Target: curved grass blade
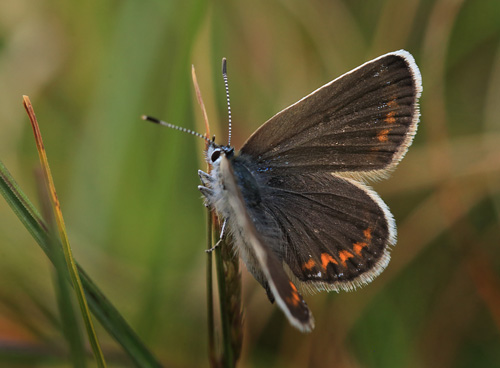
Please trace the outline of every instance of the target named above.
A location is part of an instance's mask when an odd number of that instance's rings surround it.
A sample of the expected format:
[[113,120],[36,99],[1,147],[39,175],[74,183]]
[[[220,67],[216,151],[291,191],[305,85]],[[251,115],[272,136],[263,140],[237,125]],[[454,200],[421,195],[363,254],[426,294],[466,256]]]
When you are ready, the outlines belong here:
[[[137,366],[144,367],[161,367],[160,364],[152,354],[145,346],[118,311],[105,296],[81,267],[76,262],[76,264],[90,309],[106,330],[124,349]],[[2,162],[0,160],[0,192],[13,211],[53,264],[55,260],[54,252],[59,252],[59,257],[63,257],[60,243],[57,247],[51,248],[48,232],[48,228],[42,219],[39,213],[18,185]],[[66,269],[66,276],[69,281],[69,274]]]
[[[220,230],[217,225],[216,215],[208,208],[208,223],[209,227],[207,231],[207,300],[208,326],[208,337],[209,359],[211,367],[220,366],[215,349],[215,328],[213,316],[213,289],[212,266],[213,234],[219,236]],[[222,259],[219,246],[215,248],[215,258],[219,295],[219,304],[221,317],[222,331],[222,347],[223,353],[220,359],[224,367],[230,367],[233,360],[233,355],[232,345],[230,339],[230,330],[226,299],[226,290]],[[197,100],[201,108],[204,120],[206,133],[206,137],[210,140],[210,130],[208,117],[197,79],[194,65],[192,65],[191,72]],[[207,172],[210,172],[210,165],[207,164]],[[208,146],[208,142],[206,142],[206,149]]]
[[32,127],[42,168],[47,189],[48,189],[62,245],[65,260],[69,271],[69,275],[76,294],[91,347],[97,363],[98,367],[107,367],[104,358],[93,324],[88,305],[83,288],[72,253],[67,234],[62,213],[47,158],[37,120],[32,106],[28,96],[23,96],[23,104],[28,114]]
[[[212,255],[213,245],[220,237],[220,228],[215,213],[208,209],[208,232],[207,237],[208,241],[207,264],[207,297],[209,361],[212,367],[222,364],[225,367],[235,367],[241,351],[243,332],[241,310],[241,277],[239,271],[239,259],[233,256],[228,245],[223,241],[215,250],[215,259],[219,296],[219,305],[221,317],[222,339],[222,356],[218,364],[215,351],[215,335],[213,317],[213,290],[212,267]],[[192,66],[192,78],[197,99],[203,114],[207,139],[210,138],[210,131],[208,117],[197,80],[194,66]],[[224,57],[223,62],[223,77],[225,74],[226,62]],[[207,164],[207,172],[210,172],[210,165]]]
[[[207,265],[206,274],[207,278],[206,282],[207,294],[207,318],[208,324],[207,328],[208,332],[208,352],[209,362],[211,367],[217,367],[219,364],[215,344],[215,331],[214,314],[213,291],[213,274],[212,251],[207,251]],[[210,129],[207,112],[202,98],[194,66],[192,64],[191,72],[193,84],[198,102],[202,111],[205,125],[206,137],[210,139]],[[211,210],[207,208],[207,250],[213,249],[212,248],[213,244],[214,216]],[[210,172],[210,167],[207,163],[207,172]],[[205,142],[205,149],[208,148],[208,142]]]

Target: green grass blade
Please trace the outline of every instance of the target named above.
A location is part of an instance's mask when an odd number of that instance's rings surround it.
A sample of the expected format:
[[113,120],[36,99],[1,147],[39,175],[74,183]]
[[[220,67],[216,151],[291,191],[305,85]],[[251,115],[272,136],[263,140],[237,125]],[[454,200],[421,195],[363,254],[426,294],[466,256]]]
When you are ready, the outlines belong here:
[[[161,366],[154,356],[144,345],[136,334],[130,327],[117,310],[109,301],[82,268],[76,262],[76,264],[90,309],[110,335],[123,347],[125,351],[138,366],[157,367]],[[1,161],[0,162],[0,191],[8,204],[51,261],[54,264],[54,256],[51,251],[50,242],[46,226],[39,213],[20,188]],[[62,256],[60,246],[55,249]],[[69,280],[69,274],[65,275]]]
[[49,243],[47,237],[47,228],[42,219],[39,213],[19,187],[1,160],[0,162],[0,191],[7,202],[13,211],[21,221],[25,227],[46,254],[51,258],[48,246]]
[[[78,321],[77,314],[74,308],[71,297],[71,290],[69,286],[63,270],[65,267],[64,259],[62,257],[56,260],[54,281],[56,292],[58,306],[62,324],[62,330],[68,342],[72,365],[76,368],[84,368],[87,366],[86,361],[85,346],[80,327]],[[56,242],[54,246],[58,245]]]
[[32,126],[43,174],[44,179],[52,206],[56,221],[60,239],[62,243],[62,247],[71,282],[75,291],[88,337],[94,356],[99,367],[106,367],[106,363],[95,330],[83,287],[76,266],[69,241],[62,213],[50,169],[38,123],[32,106],[28,96],[23,96],[23,103],[29,117]]
[[[212,269],[213,271],[212,262],[212,252],[207,252],[206,278],[207,298],[207,318],[208,340],[208,351],[210,367],[217,367],[217,355],[215,349],[215,328],[214,319],[213,296],[213,284]],[[212,230],[212,221],[213,217],[211,211],[207,208],[207,249],[211,249],[213,241]]]
[[36,172],[37,185],[43,217],[48,225],[51,240],[50,245],[54,259],[54,286],[61,322],[61,328],[69,347],[72,364],[74,368],[85,368],[87,365],[87,358],[85,352],[85,345],[77,313],[74,307],[72,296],[72,292],[66,276],[67,267],[64,259],[59,252],[53,251],[61,246],[54,235],[55,231],[54,218],[52,213],[51,204],[48,191],[44,181],[42,172],[38,169]]
[[[235,366],[234,361],[234,354],[233,347],[231,343],[231,337],[228,306],[226,292],[226,281],[223,262],[221,253],[221,249],[228,246],[225,240],[223,240],[215,249],[215,259],[216,265],[219,296],[219,303],[222,327],[223,351],[223,356],[222,363],[224,367],[231,367]],[[217,237],[218,235],[218,231],[216,231]]]

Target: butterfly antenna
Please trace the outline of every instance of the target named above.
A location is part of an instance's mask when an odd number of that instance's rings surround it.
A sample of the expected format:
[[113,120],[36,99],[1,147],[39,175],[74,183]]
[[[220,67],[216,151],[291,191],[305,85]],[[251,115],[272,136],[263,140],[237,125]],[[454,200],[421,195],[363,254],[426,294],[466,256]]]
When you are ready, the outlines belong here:
[[231,120],[231,110],[229,92],[227,74],[227,63],[226,58],[222,58],[222,73],[224,81],[226,93],[228,112],[228,146],[230,146],[231,142],[231,131],[232,127]]
[[186,128],[174,125],[163,121],[153,117],[147,115],[143,115],[141,119],[148,121],[164,126],[170,128],[190,134],[203,139],[208,143],[210,144],[212,142],[210,139],[203,135],[199,133]]

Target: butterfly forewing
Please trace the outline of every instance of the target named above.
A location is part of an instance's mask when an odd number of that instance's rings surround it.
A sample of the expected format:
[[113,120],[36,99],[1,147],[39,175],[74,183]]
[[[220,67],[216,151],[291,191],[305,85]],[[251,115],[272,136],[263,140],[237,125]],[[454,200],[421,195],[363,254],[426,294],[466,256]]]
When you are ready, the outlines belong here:
[[404,50],[384,55],[361,66],[329,83],[277,114],[257,130],[242,147],[241,152],[250,155],[259,163],[261,171],[272,171],[276,174],[314,172],[323,172],[356,173],[366,177],[381,175],[396,165],[403,156],[412,140],[417,126],[419,114],[416,102],[421,92],[420,74],[412,56]]

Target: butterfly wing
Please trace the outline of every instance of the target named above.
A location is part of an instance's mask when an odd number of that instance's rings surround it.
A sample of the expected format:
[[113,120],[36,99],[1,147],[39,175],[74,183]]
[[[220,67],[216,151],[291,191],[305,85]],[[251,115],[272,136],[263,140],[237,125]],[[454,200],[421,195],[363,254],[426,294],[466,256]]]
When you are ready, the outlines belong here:
[[266,280],[270,290],[277,304],[283,311],[292,325],[303,331],[311,331],[314,327],[314,320],[310,311],[307,305],[298,291],[294,283],[289,279],[284,270],[280,261],[277,257],[266,245],[251,219],[241,192],[238,186],[231,164],[228,159],[224,155],[220,164],[220,172],[222,184],[226,193],[225,197],[229,211],[235,215],[227,218],[230,223],[230,228],[233,236],[237,235],[240,240],[250,245],[250,250]]
[[310,311],[293,283],[287,276],[286,269],[307,288],[334,290],[349,289],[370,281],[382,271],[389,261],[389,246],[394,244],[396,235],[394,221],[387,207],[376,193],[351,177],[365,178],[381,176],[397,165],[411,143],[417,127],[419,115],[417,102],[422,90],[420,73],[411,55],[403,50],[381,56],[332,81],[276,115],[257,130],[242,147],[239,159],[233,159],[233,164],[240,163],[248,168],[257,184],[247,185],[241,170],[237,180],[229,160],[225,156],[220,166],[220,172],[231,216],[224,216],[230,223],[231,232],[244,241],[255,261],[254,274],[266,288],[265,278],[272,294],[293,325],[304,331],[312,330],[313,321]]
[[395,166],[405,154],[416,131],[419,115],[417,102],[422,90],[420,73],[411,54],[403,50],[387,54],[368,62],[325,85],[273,117],[260,127],[243,145],[241,152],[251,156],[258,161],[261,172],[271,170],[276,174],[291,174],[295,172],[326,172],[349,173],[362,177],[375,177],[383,175]]
[[241,157],[250,156],[247,161],[254,163],[253,171],[260,181],[262,200],[262,213],[276,223],[282,242],[271,246],[276,255],[286,263],[292,274],[308,288],[333,290],[344,289],[349,290],[373,280],[389,263],[389,247],[395,243],[396,233],[394,221],[389,209],[373,190],[353,178],[363,179],[382,176],[394,168],[406,152],[416,131],[419,115],[417,102],[422,90],[420,73],[411,55],[402,50],[381,56],[332,81],[276,115],[257,130],[241,148]]
[[377,194],[365,185],[354,180],[325,173],[279,176],[264,174],[261,178],[267,180],[262,192],[262,212],[273,218],[282,236],[283,241],[280,247],[283,251],[278,253],[305,289],[314,290],[350,290],[369,282],[383,271],[389,261],[390,246],[394,244],[396,235],[394,220],[387,207]]

